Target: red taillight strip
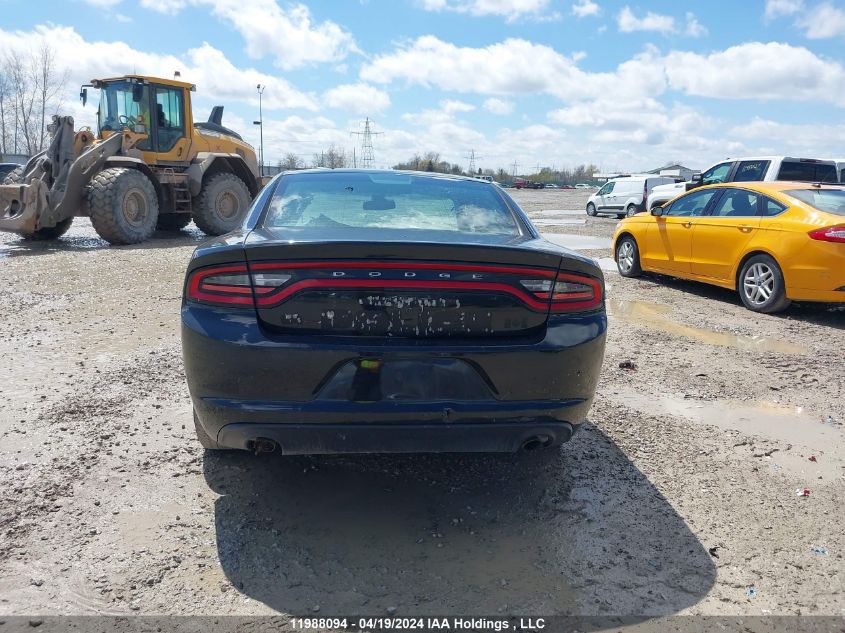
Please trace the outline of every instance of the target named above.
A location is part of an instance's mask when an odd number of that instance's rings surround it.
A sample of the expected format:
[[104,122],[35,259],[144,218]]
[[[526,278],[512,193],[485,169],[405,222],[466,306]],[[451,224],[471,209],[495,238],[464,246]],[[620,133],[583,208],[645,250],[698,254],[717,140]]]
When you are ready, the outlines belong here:
[[[240,305],[253,305],[252,289],[239,286],[228,286],[216,284],[203,285],[201,280],[214,275],[229,273],[248,273],[246,265],[225,265],[221,266],[212,266],[204,269],[200,269],[192,272],[188,282],[187,299],[210,302],[219,304]],[[206,290],[217,290],[219,294],[212,292],[206,292]],[[230,289],[237,288],[237,290]]]
[[565,273],[558,273],[556,281],[570,281],[581,284],[589,285],[592,289],[591,293],[584,292],[567,295],[567,300],[561,301],[557,295],[552,295],[551,312],[566,312],[578,310],[586,310],[598,307],[602,304],[603,300],[601,283],[596,279],[587,276],[576,275]]
[[538,301],[527,293],[507,284],[491,282],[431,281],[404,280],[362,279],[311,279],[299,281],[284,287],[279,292],[269,296],[257,298],[258,307],[269,307],[281,303],[293,295],[304,290],[315,288],[338,288],[423,289],[485,291],[499,292],[513,295],[535,310],[544,312],[548,310],[548,303]]
[[259,270],[276,269],[280,270],[293,269],[309,269],[342,268],[356,269],[367,268],[380,269],[441,270],[448,271],[481,272],[528,275],[533,275],[553,279],[556,273],[552,270],[498,265],[444,264],[417,262],[374,261],[370,262],[358,261],[342,261],[330,262],[321,261],[317,262],[292,262],[252,263],[250,266],[252,270]]

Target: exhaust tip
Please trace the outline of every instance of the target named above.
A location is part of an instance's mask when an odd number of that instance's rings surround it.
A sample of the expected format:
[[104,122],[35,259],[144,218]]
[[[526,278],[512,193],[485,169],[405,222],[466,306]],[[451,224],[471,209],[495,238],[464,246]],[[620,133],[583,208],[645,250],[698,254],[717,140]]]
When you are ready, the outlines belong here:
[[545,448],[551,445],[554,439],[548,435],[537,435],[529,438],[524,441],[521,446],[522,451],[529,452]]
[[275,441],[267,438],[256,438],[247,441],[246,446],[247,450],[253,452],[257,455],[261,453],[270,453],[275,451],[278,445]]

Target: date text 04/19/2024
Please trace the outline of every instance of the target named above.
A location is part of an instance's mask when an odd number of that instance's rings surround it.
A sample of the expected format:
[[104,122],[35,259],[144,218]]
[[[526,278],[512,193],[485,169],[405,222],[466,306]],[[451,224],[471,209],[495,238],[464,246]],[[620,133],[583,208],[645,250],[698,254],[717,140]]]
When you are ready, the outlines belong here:
[[439,617],[430,616],[426,617],[364,617],[352,618],[340,617],[336,618],[328,617],[295,617],[290,620],[293,630],[328,630],[387,631],[433,630],[450,631],[489,631],[498,632],[508,630],[540,631],[545,628],[546,623],[544,618],[490,618],[468,617]]

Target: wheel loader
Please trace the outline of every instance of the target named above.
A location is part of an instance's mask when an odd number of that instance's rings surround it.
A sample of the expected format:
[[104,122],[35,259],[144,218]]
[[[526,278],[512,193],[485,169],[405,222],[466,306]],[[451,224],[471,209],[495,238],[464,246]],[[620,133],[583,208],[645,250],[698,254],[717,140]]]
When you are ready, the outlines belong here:
[[195,86],[184,82],[138,75],[93,80],[81,88],[80,98],[85,105],[89,87],[100,91],[97,133],[86,127],[75,132],[72,116],[55,116],[50,127],[52,138],[49,147],[6,176],[0,188],[0,230],[15,232],[31,240],[52,240],[67,232],[75,216],[88,216],[98,235],[112,244],[134,244],[148,239],[155,230],[181,230],[193,219],[198,228],[210,235],[219,235],[237,228],[262,184],[254,149],[236,133],[222,126],[222,106],[215,106],[207,122],[193,122],[191,99]]

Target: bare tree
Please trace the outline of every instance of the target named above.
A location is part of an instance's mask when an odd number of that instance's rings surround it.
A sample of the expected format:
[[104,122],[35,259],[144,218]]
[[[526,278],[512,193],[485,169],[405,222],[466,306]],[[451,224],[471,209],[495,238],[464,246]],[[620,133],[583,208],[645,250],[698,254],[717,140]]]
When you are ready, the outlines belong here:
[[0,65],[0,153],[4,154],[8,153],[9,147],[9,138],[10,126],[6,124],[11,115],[10,84],[6,76],[5,66]]
[[41,151],[48,142],[48,119],[57,112],[60,105],[59,97],[68,78],[66,72],[59,72],[56,66],[55,50],[46,43],[38,51],[25,55],[17,51],[10,51],[3,62],[0,82],[6,84],[2,89],[4,110],[1,128],[5,131],[5,146],[8,150],[10,140],[12,151],[26,153],[31,155]]
[[346,153],[342,148],[338,148],[332,144],[328,149],[314,154],[313,163],[313,167],[341,168],[349,166],[350,161]]
[[305,165],[302,159],[294,153],[287,153],[283,159],[278,162],[278,167],[282,170],[295,170],[304,168]]

